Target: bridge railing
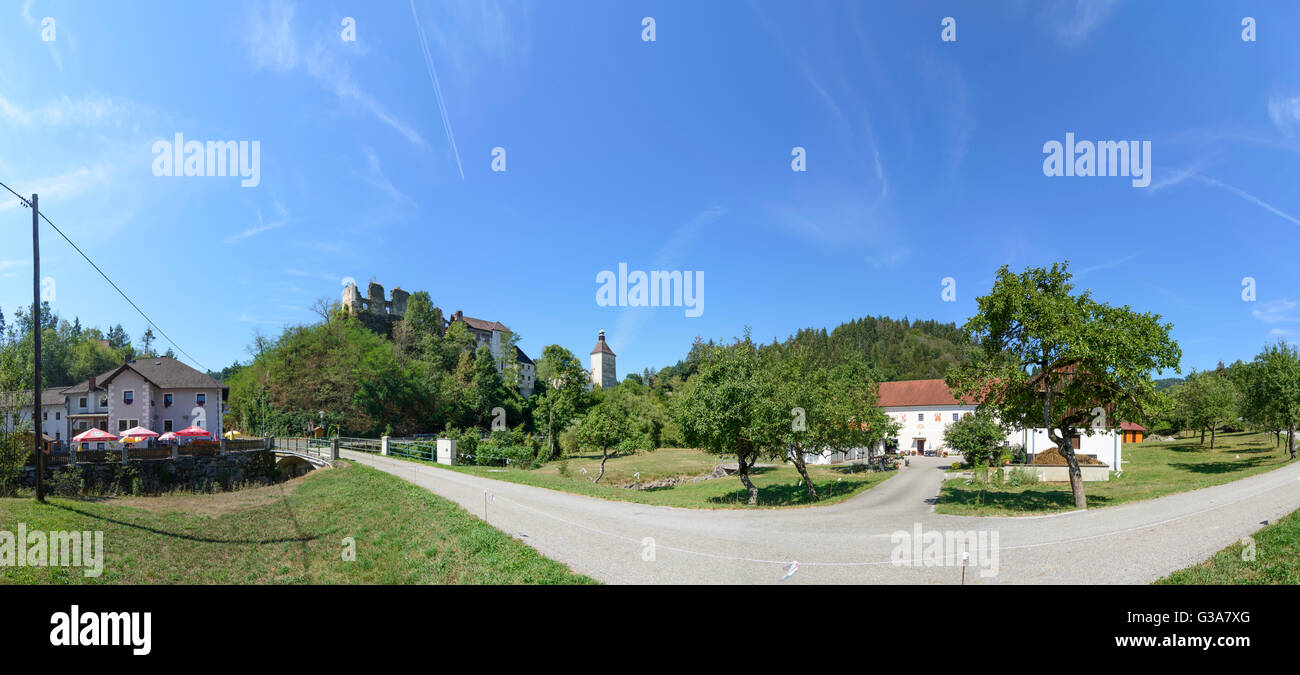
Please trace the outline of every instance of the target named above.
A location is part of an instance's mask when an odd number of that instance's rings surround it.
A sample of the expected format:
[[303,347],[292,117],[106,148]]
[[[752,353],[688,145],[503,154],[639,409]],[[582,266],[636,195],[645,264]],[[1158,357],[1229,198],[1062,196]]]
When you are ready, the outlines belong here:
[[275,437],[273,446],[275,450],[317,456],[324,458],[329,456],[330,446],[330,439],[326,438],[298,437]]

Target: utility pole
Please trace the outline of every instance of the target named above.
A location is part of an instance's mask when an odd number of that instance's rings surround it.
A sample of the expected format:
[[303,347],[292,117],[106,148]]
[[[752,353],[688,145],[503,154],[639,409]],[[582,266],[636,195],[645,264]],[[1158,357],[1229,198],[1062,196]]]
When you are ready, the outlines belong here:
[[44,478],[45,462],[42,440],[43,433],[41,395],[42,383],[41,340],[43,329],[40,301],[40,278],[39,218],[38,195],[33,193],[31,201],[33,224],[33,301],[32,310],[34,350],[33,415],[33,445],[36,456],[36,497],[39,502],[45,502]]

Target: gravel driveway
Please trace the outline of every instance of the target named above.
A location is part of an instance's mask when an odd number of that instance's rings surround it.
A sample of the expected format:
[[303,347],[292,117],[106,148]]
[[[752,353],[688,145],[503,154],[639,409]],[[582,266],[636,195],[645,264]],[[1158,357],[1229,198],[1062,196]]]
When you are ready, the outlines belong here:
[[[831,506],[778,509],[728,510],[688,509],[609,501],[469,475],[442,468],[345,450],[342,456],[403,478],[451,500],[547,556],[606,583],[844,583],[961,584],[963,571],[959,550],[947,538],[937,545],[934,539],[969,533],[985,545],[971,554],[964,581],[974,584],[1005,583],[1115,584],[1148,583],[1197,562],[1300,507],[1300,463],[1222,485],[1141,502],[1086,511],[1034,517],[972,517],[940,515],[931,510],[949,460],[911,457],[912,466],[863,494]],[[792,561],[799,561],[798,569],[783,580]],[[492,492],[485,516],[485,492]]]

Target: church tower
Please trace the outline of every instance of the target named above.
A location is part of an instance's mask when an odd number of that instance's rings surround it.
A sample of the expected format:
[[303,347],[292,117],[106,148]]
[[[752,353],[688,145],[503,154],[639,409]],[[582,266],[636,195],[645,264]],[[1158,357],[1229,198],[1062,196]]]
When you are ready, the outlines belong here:
[[616,356],[607,344],[605,338],[605,330],[599,330],[598,341],[590,354],[591,372],[591,379],[593,386],[598,386],[605,390],[617,386],[616,369],[615,361]]

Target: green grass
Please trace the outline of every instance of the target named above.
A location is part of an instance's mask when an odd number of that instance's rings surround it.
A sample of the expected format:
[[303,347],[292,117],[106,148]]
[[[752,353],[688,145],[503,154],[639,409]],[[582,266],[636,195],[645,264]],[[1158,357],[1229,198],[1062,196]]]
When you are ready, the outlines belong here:
[[1300,511],[1296,511],[1282,519],[1259,530],[1253,536],[1255,547],[1253,561],[1243,560],[1244,546],[1240,543],[1230,546],[1203,563],[1177,571],[1155,583],[1166,585],[1195,585],[1300,584]]
[[[708,473],[724,460],[699,450],[674,448],[665,448],[649,452],[611,458],[606,464],[606,473],[599,484],[590,481],[599,473],[600,455],[571,456],[568,460],[568,476],[560,475],[560,460],[533,470],[495,467],[433,465],[473,475],[611,500],[690,508],[753,508],[746,505],[748,495],[735,475],[698,482],[689,482],[671,487],[641,490],[618,487],[620,483],[633,482],[638,471],[642,482],[674,476],[695,476]],[[897,472],[866,472],[861,467],[839,466],[808,466],[809,474],[821,497],[820,501],[812,501],[793,466],[756,466],[751,472],[751,480],[759,488],[759,507],[786,507],[830,504],[842,501],[884,481]]]
[[[46,506],[29,499],[0,499],[0,529],[14,531],[20,521],[30,530],[103,530],[106,561],[101,578],[85,578],[80,569],[47,567],[0,567],[0,583],[219,584],[549,584],[594,583],[483,522],[451,502],[384,472],[344,462],[337,469],[318,471],[288,483],[245,491],[195,496],[91,500],[51,498]],[[343,538],[355,538],[355,561],[343,561]]]
[[[1148,499],[1225,483],[1280,467],[1290,461],[1288,454],[1275,448],[1271,433],[1219,433],[1213,452],[1198,442],[1199,437],[1123,445],[1123,475],[1112,475],[1110,481],[1084,483],[1089,509]],[[1040,484],[1017,488],[990,485],[981,492],[979,484],[967,485],[965,479],[953,479],[944,483],[936,512],[957,515],[1016,515],[1050,513],[1075,509],[1069,483]]]

